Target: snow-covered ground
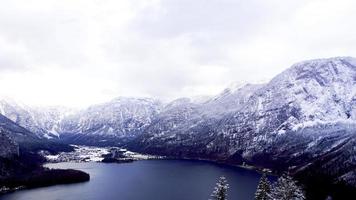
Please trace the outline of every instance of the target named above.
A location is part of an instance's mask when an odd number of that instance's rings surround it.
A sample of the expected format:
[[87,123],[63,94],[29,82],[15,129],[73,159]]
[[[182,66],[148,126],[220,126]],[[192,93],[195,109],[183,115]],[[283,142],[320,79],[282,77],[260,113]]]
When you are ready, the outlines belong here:
[[71,145],[75,147],[75,151],[71,152],[64,152],[54,155],[45,155],[46,158],[48,162],[101,162],[104,158],[104,156],[109,154],[113,152],[113,151],[118,152],[116,151],[122,152],[122,154],[125,158],[126,159],[141,160],[148,159],[155,159],[159,158],[159,157],[151,155],[147,155],[141,154],[123,149],[115,147],[99,147],[87,146]]
[[135,152],[129,151],[125,151],[127,152],[123,153],[123,155],[127,156],[127,157],[135,160],[139,160],[154,159],[159,159],[163,157],[151,155],[145,154],[140,154]]

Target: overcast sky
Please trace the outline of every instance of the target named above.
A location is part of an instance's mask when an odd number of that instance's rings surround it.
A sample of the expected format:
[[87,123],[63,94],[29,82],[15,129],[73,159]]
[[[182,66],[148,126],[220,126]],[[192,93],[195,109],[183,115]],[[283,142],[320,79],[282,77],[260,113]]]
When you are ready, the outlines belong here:
[[118,96],[132,96],[153,97],[168,100],[184,96],[209,95],[218,93],[231,83],[258,83],[267,81],[294,63],[306,59],[340,56],[356,56],[356,1],[348,0],[170,0],[81,0],[31,0],[0,0],[0,95],[14,98],[28,104],[43,105],[83,106],[106,101]]

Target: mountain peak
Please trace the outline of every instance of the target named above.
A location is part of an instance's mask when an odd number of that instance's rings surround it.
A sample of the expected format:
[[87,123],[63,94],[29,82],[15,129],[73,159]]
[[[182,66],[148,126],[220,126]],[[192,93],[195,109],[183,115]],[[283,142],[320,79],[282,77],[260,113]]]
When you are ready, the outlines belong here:
[[338,57],[322,58],[306,60],[299,62],[295,63],[292,67],[301,65],[310,64],[323,64],[333,62],[347,62],[355,66],[356,60],[356,58],[349,56],[340,56]]

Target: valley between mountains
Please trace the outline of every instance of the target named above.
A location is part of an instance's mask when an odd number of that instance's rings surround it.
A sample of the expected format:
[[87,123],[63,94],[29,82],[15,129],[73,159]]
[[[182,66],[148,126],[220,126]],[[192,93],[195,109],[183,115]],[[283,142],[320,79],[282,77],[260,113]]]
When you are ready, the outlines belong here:
[[43,158],[36,153],[44,150],[52,154],[74,150],[69,144],[103,147],[111,146],[125,148],[139,153],[183,159],[201,159],[235,165],[250,165],[260,169],[267,168],[276,173],[288,172],[304,184],[311,199],[324,199],[331,194],[336,199],[346,193],[355,195],[356,181],[356,59],[349,57],[337,57],[333,58],[310,60],[297,63],[265,84],[247,84],[226,89],[216,96],[203,98],[182,98],[166,103],[157,99],[120,97],[106,103],[91,106],[85,109],[79,110],[57,107],[32,107],[6,99],[0,100],[0,158],[1,178],[12,177],[20,171],[25,173],[35,167],[25,163],[43,163]]

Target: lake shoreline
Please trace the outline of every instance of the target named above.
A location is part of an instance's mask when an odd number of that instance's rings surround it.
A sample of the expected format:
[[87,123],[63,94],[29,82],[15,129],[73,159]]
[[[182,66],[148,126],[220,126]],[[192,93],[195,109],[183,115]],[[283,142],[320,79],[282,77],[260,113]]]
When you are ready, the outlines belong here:
[[[102,163],[106,164],[111,163],[121,164],[126,163],[130,163],[142,160],[166,160],[197,161],[201,161],[209,163],[216,165],[222,165],[226,167],[230,167],[234,168],[247,170],[256,172],[260,174],[265,173],[271,176],[278,176],[278,174],[272,172],[272,170],[265,168],[261,168],[250,165],[232,163],[226,160],[220,160],[203,158],[199,158],[164,156],[145,154],[134,152],[118,147],[96,147],[88,146],[70,145],[74,147],[74,150],[70,152],[63,152],[59,154],[55,155],[44,155],[48,160],[42,164],[43,169],[57,170],[53,168],[47,168],[47,164],[58,163],[78,163],[82,162],[87,163],[93,162]],[[70,182],[70,177],[68,177],[68,181],[53,182],[50,184],[42,184],[35,187],[44,187],[62,184],[80,183],[81,182],[89,181],[90,177],[90,174],[87,175],[89,176],[88,180],[83,180],[76,182]],[[25,186],[17,184],[16,187],[11,187],[15,189],[5,190],[3,191],[7,192],[11,192],[26,189],[35,188],[28,185]]]
[[169,157],[166,157],[162,158],[157,158],[152,160],[175,160],[198,161],[202,161],[214,164],[222,165],[232,167],[249,170],[257,172],[261,174],[265,173],[268,175],[274,176],[278,176],[280,174],[274,173],[273,173],[271,169],[265,168],[260,168],[255,166],[249,165],[244,165],[234,164],[227,162],[217,160],[198,158],[187,158]]
[[[3,196],[0,200],[26,200],[35,200],[39,193],[42,197],[36,199],[65,199],[69,200],[80,199],[89,199],[93,200],[108,199],[127,199],[138,200],[145,199],[149,200],[158,199],[184,200],[197,199],[208,199],[218,178],[223,175],[228,179],[230,185],[237,189],[231,190],[231,197],[235,196],[242,200],[247,200],[251,199],[254,193],[259,179],[261,175],[254,171],[211,162],[198,160],[166,159],[152,159],[148,160],[142,160],[130,163],[121,164],[111,163],[91,162],[47,163],[45,167],[56,169],[74,169],[83,171],[90,174],[91,178],[90,182],[75,184],[69,184],[26,190],[21,190],[14,193]],[[140,192],[134,192],[138,187],[140,188]],[[85,193],[86,196],[77,196]],[[41,195],[46,194],[46,196]]]

